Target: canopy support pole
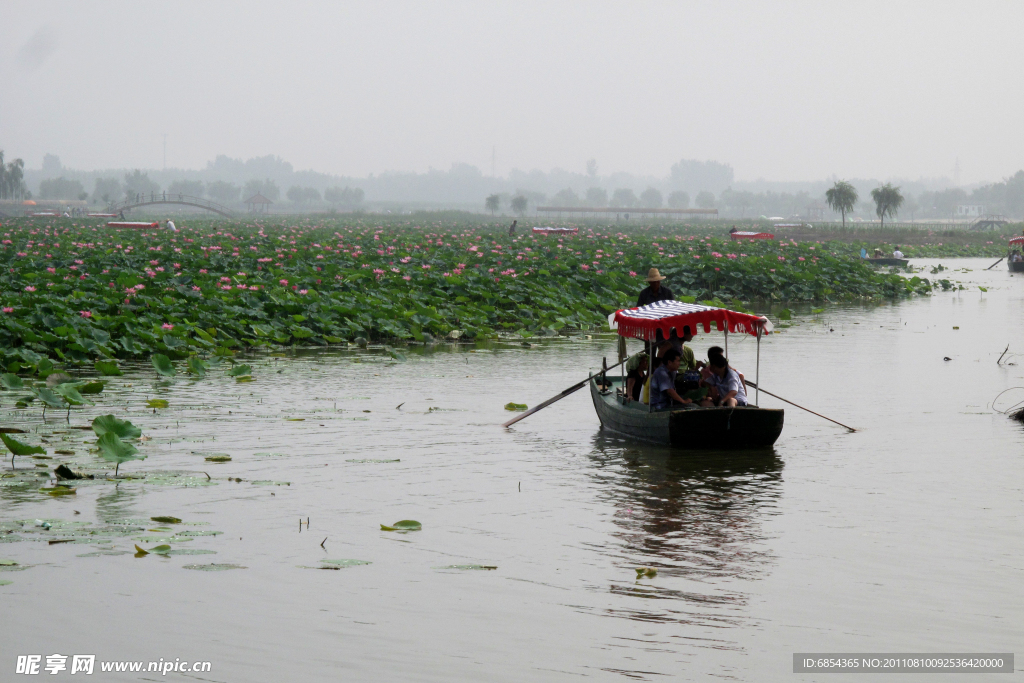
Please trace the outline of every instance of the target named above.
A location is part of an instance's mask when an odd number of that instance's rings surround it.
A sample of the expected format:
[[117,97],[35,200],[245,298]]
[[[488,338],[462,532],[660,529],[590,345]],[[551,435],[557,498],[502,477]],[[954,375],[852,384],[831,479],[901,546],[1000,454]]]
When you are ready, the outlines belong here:
[[655,349],[651,343],[651,334],[648,330],[647,338],[649,353],[649,365],[647,385],[648,387],[648,402],[647,400],[648,408],[648,412],[652,413],[652,407],[651,384],[653,381],[653,373]]
[[757,333],[756,369],[755,370],[755,406],[759,407],[759,366],[760,346],[760,342],[762,331],[762,329],[759,325]]
[[724,342],[724,352],[727,359],[729,358],[728,347],[728,322],[725,323]]

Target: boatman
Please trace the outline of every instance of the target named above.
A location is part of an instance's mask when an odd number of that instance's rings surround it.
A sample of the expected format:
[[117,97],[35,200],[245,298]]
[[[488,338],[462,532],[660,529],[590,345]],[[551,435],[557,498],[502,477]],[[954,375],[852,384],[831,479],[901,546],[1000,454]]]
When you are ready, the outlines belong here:
[[661,276],[658,268],[650,268],[647,278],[648,287],[641,291],[638,298],[637,306],[644,306],[659,301],[675,299],[672,293],[667,287],[663,286],[661,281],[665,279],[665,276]]
[[900,259],[904,258],[904,256],[903,252],[901,252],[899,245],[896,245],[896,247],[893,253],[893,258]]

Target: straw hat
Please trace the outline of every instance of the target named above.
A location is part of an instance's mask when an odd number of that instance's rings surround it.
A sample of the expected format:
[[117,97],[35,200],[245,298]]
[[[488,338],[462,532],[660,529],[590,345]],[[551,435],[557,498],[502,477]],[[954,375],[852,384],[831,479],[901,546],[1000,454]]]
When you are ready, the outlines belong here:
[[662,276],[657,268],[651,268],[648,273],[647,280],[648,282],[661,281],[665,279],[665,276]]

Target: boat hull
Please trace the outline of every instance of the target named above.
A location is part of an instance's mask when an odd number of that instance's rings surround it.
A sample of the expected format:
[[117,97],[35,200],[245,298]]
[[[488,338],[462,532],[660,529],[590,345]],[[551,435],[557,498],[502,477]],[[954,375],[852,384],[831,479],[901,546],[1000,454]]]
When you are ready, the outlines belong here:
[[863,260],[869,264],[881,266],[892,266],[905,267],[909,264],[907,259],[888,258],[868,258]]
[[1024,261],[1019,262],[1012,262],[1008,263],[1009,271],[1012,272],[1024,272]]
[[610,392],[603,393],[594,379],[590,383],[591,394],[597,414],[604,428],[639,440],[690,450],[745,450],[770,448],[782,433],[785,410],[750,407],[725,408],[721,407],[699,408],[684,410],[649,412],[643,404],[633,403],[624,405],[617,399],[614,384]]

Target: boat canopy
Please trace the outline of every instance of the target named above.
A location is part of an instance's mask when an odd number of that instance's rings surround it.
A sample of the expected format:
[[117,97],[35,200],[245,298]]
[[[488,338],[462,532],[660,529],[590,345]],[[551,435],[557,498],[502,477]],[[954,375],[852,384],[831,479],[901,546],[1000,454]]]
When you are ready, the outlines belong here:
[[618,331],[619,336],[646,339],[653,337],[658,329],[667,339],[674,328],[681,337],[683,326],[689,326],[692,333],[697,333],[697,324],[703,324],[705,332],[711,332],[711,323],[716,323],[716,329],[720,331],[726,329],[730,332],[744,332],[756,336],[769,333],[774,329],[767,317],[738,312],[726,309],[672,300],[664,300],[640,307],[620,310],[610,315],[608,319],[610,328]]
[[1024,236],[1020,236],[1022,237],[1018,237],[1012,238],[1009,242],[1009,244],[1014,245],[1024,245]]

